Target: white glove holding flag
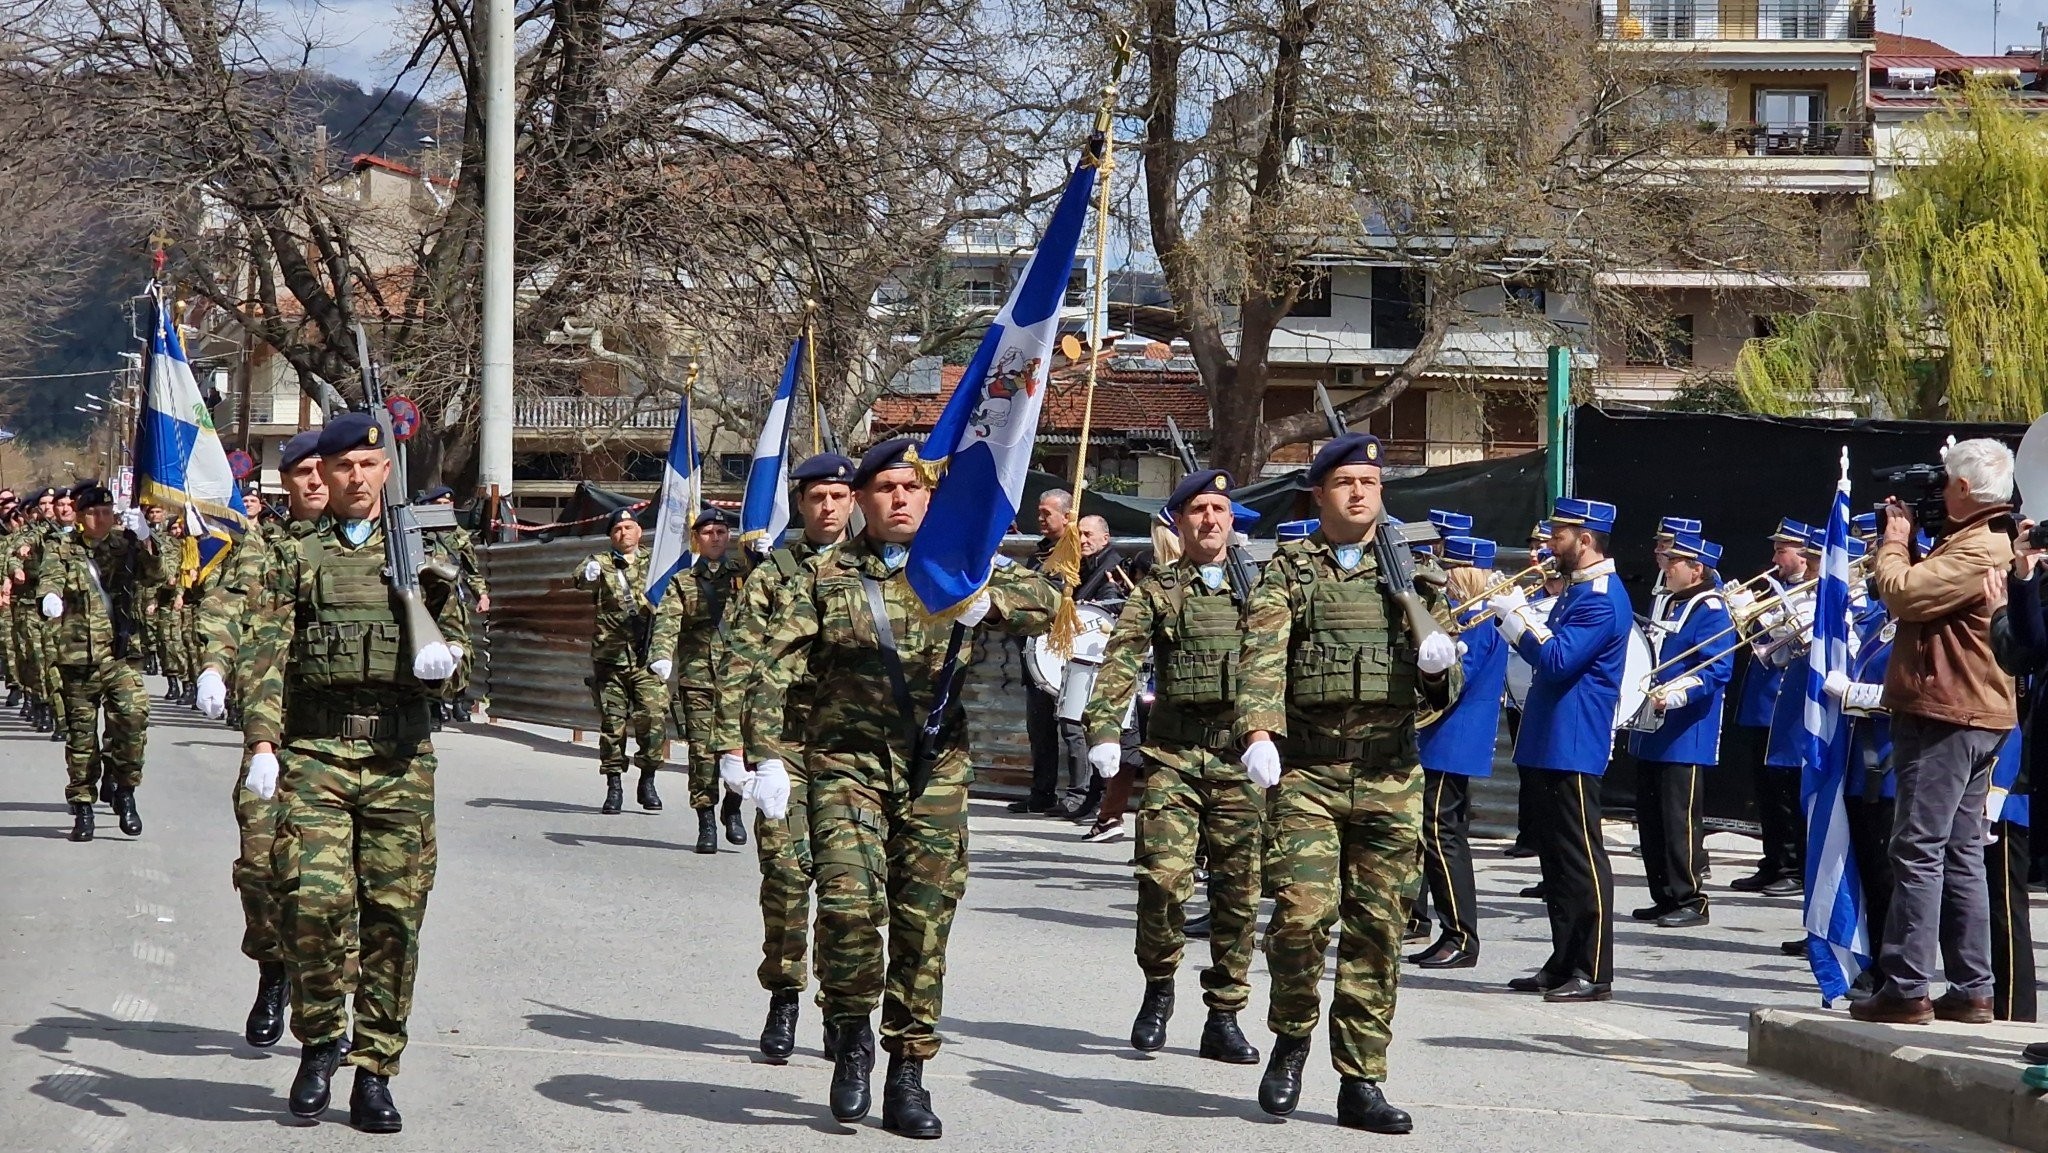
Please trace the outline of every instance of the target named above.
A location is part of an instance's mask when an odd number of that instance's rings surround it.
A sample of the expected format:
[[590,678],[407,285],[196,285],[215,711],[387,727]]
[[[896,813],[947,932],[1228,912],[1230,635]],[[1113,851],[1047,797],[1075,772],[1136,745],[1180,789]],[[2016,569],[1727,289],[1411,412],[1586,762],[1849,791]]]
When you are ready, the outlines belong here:
[[602,572],[599,562],[595,560],[587,561],[583,569],[583,579],[587,582],[595,582],[600,579]]
[[783,762],[778,759],[770,758],[759,765],[755,773],[754,800],[761,815],[770,820],[782,820],[786,818],[791,797],[791,782]]
[[1448,633],[1434,632],[1424,638],[1419,647],[1417,663],[1421,673],[1432,676],[1443,673],[1459,659],[1458,644]]
[[718,758],[718,771],[721,780],[729,791],[744,800],[755,790],[757,778],[747,770],[743,757],[735,753],[723,753]]
[[673,664],[671,660],[665,658],[656,660],[649,665],[649,670],[659,679],[666,681],[672,672]]
[[415,656],[413,663],[413,673],[418,680],[431,682],[445,680],[456,672],[459,663],[461,651],[457,646],[437,641],[422,647]]
[[1840,670],[1834,670],[1827,673],[1824,679],[1823,686],[1824,692],[1838,701],[1842,701],[1846,696],[1852,683],[1846,673]]
[[1121,769],[1122,761],[1122,748],[1120,743],[1115,741],[1105,741],[1092,745],[1088,752],[1088,761],[1098,775],[1106,780],[1115,777]]
[[40,605],[42,614],[49,619],[59,619],[64,613],[64,602],[61,594],[53,592],[44,595],[41,599]]
[[149,541],[153,535],[153,531],[149,525],[144,511],[139,507],[132,507],[120,513],[120,524],[142,541]]
[[260,799],[269,800],[275,796],[280,772],[278,759],[273,752],[259,752],[252,755],[245,778],[245,787]]
[[992,601],[987,590],[983,589],[957,617],[957,622],[968,628],[973,628],[986,618],[992,608]]
[[195,682],[195,705],[204,716],[213,720],[223,719],[226,714],[226,691],[223,678],[216,670],[209,668],[202,671]]
[[1248,745],[1241,755],[1240,761],[1252,782],[1262,789],[1272,787],[1277,784],[1281,774],[1281,764],[1276,747],[1270,739],[1261,739]]

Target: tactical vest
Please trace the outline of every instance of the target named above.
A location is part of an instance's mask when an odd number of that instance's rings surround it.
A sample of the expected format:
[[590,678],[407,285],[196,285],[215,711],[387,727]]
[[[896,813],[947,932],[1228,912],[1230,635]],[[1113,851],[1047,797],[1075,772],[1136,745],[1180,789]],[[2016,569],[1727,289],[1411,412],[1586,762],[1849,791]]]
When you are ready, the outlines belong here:
[[1292,648],[1289,660],[1289,702],[1304,706],[1355,704],[1411,704],[1417,690],[1417,671],[1413,660],[1397,648],[1397,631],[1381,582],[1375,579],[1320,579],[1306,561],[1295,563],[1295,579],[1302,584],[1305,600],[1299,624],[1306,635]]
[[404,659],[404,636],[391,590],[383,574],[384,550],[367,548],[350,553],[329,549],[323,533],[313,533],[303,538],[306,560],[312,571],[313,601],[299,603],[291,657],[294,683],[313,688],[343,688],[365,685],[390,685],[414,680]]
[[1225,705],[1234,703],[1243,630],[1238,607],[1228,595],[1201,595],[1184,584],[1169,591],[1179,610],[1167,623],[1155,670],[1158,697],[1174,706]]

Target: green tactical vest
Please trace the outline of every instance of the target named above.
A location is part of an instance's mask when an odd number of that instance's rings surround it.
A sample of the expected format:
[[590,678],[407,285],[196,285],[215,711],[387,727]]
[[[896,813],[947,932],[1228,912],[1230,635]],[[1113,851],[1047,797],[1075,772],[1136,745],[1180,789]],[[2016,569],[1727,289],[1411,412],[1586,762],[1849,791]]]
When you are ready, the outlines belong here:
[[1417,672],[1413,660],[1396,649],[1397,630],[1383,589],[1378,579],[1321,580],[1307,562],[1296,562],[1295,578],[1302,584],[1305,602],[1297,625],[1305,634],[1289,653],[1289,702],[1305,706],[1352,704],[1409,704],[1415,700]]
[[1242,637],[1240,611],[1231,596],[1199,595],[1186,583],[1168,590],[1179,611],[1168,622],[1156,658],[1156,690],[1161,700],[1175,706],[1226,705],[1234,702]]
[[295,683],[312,688],[342,688],[364,685],[389,685],[414,681],[410,669],[403,660],[404,636],[391,590],[383,575],[384,550],[367,548],[351,553],[328,550],[322,532],[303,537],[307,562],[313,570],[313,603],[299,603],[292,652],[292,675]]

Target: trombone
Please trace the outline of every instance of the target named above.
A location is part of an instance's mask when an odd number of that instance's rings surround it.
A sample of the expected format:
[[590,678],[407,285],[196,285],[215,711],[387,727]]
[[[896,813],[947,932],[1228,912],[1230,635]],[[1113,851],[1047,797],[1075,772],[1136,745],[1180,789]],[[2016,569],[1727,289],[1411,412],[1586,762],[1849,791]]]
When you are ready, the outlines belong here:
[[1558,574],[1555,558],[1547,558],[1511,575],[1497,578],[1479,593],[1455,606],[1446,603],[1439,613],[1438,624],[1449,634],[1455,635],[1489,621],[1494,614],[1490,606],[1468,620],[1458,620],[1458,612],[1465,605],[1482,604],[1518,585],[1528,578],[1555,579]]
[[[1732,624],[1679,653],[1662,659],[1644,674],[1646,685],[1653,683],[1658,675],[1733,633],[1747,637],[1758,620],[1771,613],[1789,607],[1794,600],[1817,587],[1821,579],[1817,576],[1785,589],[1782,593],[1755,600],[1745,607],[1728,606]],[[1849,566],[1849,581],[1853,584],[1858,580],[1858,570],[1867,564],[1868,556],[1853,559]]]

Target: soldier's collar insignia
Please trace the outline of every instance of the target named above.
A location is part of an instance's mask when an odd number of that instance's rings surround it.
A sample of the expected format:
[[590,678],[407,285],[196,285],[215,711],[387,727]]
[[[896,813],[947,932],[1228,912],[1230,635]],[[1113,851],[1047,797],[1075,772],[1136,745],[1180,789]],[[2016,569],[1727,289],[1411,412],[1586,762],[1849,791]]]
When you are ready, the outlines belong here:
[[1364,552],[1364,546],[1360,544],[1333,545],[1333,554],[1339,566],[1348,571],[1356,569],[1362,563]]
[[1222,564],[1206,564],[1199,566],[1198,572],[1203,583],[1211,592],[1222,589],[1225,573]]
[[909,550],[907,546],[895,543],[885,543],[880,546],[879,556],[887,570],[892,573],[900,570],[906,562]]

